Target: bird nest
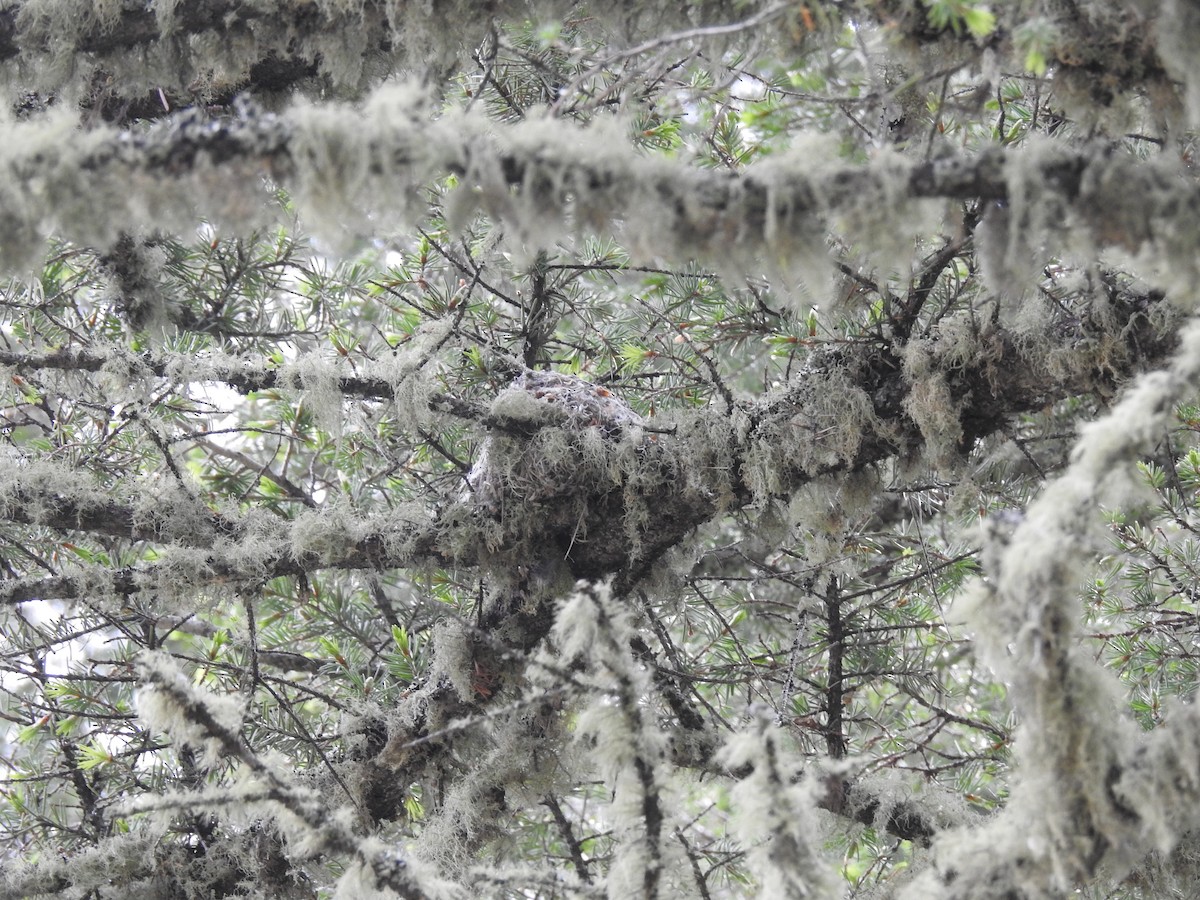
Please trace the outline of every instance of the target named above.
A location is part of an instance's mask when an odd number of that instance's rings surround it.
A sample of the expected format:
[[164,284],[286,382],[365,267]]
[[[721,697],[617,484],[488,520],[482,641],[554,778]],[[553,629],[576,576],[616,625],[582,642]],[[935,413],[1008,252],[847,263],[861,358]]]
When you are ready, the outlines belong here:
[[514,380],[510,386],[498,396],[493,406],[493,414],[499,408],[501,412],[511,405],[514,397],[525,396],[533,399],[553,411],[552,415],[577,428],[597,428],[609,436],[619,435],[624,429],[645,424],[643,419],[609,389],[577,377],[553,372],[527,371]]
[[614,516],[619,524],[624,518],[632,487],[639,477],[641,455],[655,436],[644,433],[645,420],[609,389],[577,377],[557,373],[527,371],[496,397],[490,409],[491,429],[468,476],[469,488],[463,498],[496,527],[487,529],[489,547],[524,545],[539,551],[557,545],[566,554],[603,520],[607,532]]

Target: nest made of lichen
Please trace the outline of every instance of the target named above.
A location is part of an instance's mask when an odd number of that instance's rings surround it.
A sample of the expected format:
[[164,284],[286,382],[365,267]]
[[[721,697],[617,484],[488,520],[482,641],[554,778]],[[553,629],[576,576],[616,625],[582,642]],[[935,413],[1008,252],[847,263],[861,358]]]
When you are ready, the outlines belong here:
[[642,453],[655,437],[644,432],[644,419],[607,388],[571,375],[529,371],[520,376],[494,400],[489,412],[495,425],[482,446],[468,477],[468,490],[463,497],[483,526],[485,542],[491,550],[522,547],[531,557],[543,552],[564,553],[585,541],[601,519],[606,527],[627,520],[633,483],[643,475]]

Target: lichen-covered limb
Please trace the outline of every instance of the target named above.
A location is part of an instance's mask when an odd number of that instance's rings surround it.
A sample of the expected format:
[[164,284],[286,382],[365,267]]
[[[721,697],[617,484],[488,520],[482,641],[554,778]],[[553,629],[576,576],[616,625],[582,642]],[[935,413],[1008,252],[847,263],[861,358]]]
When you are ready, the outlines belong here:
[[[716,515],[792,492],[816,477],[858,471],[900,452],[918,452],[940,436],[927,434],[911,400],[916,386],[898,353],[886,345],[862,344],[817,355],[788,385],[726,415],[714,410],[679,417],[674,431],[623,449],[623,483],[563,485],[564,503],[547,497],[544,513],[522,519],[525,534],[484,534],[467,498],[451,497],[423,521],[341,520],[337,547],[306,548],[299,536],[318,522],[319,510],[291,522],[256,520],[210,510],[180,490],[177,504],[158,504],[163,485],[132,483],[115,490],[45,463],[12,469],[0,497],[9,521],[67,532],[83,532],[202,551],[189,562],[199,582],[296,574],[320,568],[394,567],[433,562],[501,570],[536,547],[539,554],[557,549],[575,577],[602,578],[616,575],[631,586],[668,550]],[[1145,310],[1157,301],[1131,293],[1114,305],[1110,331],[1062,331],[1058,342],[1023,347],[1000,334],[931,342],[922,350],[922,381],[938,381],[958,405],[942,412],[955,417],[955,452],[1004,426],[1009,417],[1081,393],[1113,394],[1121,378],[1160,362],[1175,344],[1171,328],[1151,326]],[[443,395],[430,395],[431,411],[463,417],[524,447],[540,433],[557,442],[581,439],[580,423],[555,419],[531,422]],[[241,389],[269,388],[291,380],[273,368],[231,361],[189,361],[194,378],[223,381]],[[108,357],[63,351],[43,356],[8,353],[0,360],[21,370],[43,366],[97,370]],[[336,387],[348,396],[390,396],[394,382],[367,372],[335,374]],[[9,584],[8,603],[39,596],[74,597],[79,588],[77,579],[53,578],[40,594],[35,582]],[[169,571],[156,564],[118,576],[117,591],[125,594]],[[180,360],[135,356],[132,361],[153,375],[180,377]],[[654,514],[639,519],[637,547],[630,543],[627,527],[631,498]],[[566,524],[558,511],[569,507],[587,518]],[[584,477],[577,460],[559,474]],[[596,452],[606,452],[604,440],[591,442]],[[1063,365],[1063,349],[1070,347],[1070,366]],[[587,503],[577,510],[564,499]]]
[[[318,3],[277,0],[249,3],[238,0],[162,0],[150,3],[125,0],[101,4],[85,0],[19,0],[0,9],[0,78],[17,90],[86,95],[85,105],[104,116],[156,118],[182,106],[228,102],[238,91],[280,95],[297,88],[325,97],[331,88],[341,96],[355,96],[394,71],[439,70],[467,56],[486,38],[495,21],[524,21],[532,12],[526,0],[498,0],[483,8],[474,0],[442,2],[435,17],[424,3],[407,0],[340,0]],[[627,0],[588,11],[613,26],[613,39],[635,20],[640,29],[681,30],[678,40],[703,38],[709,26],[717,37],[735,31],[742,20],[763,21],[743,4],[716,0],[702,4],[638,3]],[[538,16],[569,16],[577,3],[536,3]],[[790,4],[776,2],[765,9],[778,19]]]
[[377,531],[341,541],[340,552],[298,551],[286,532],[265,540],[263,535],[245,536],[245,543],[227,542],[213,550],[172,547],[162,548],[157,561],[124,568],[71,566],[71,574],[0,581],[0,606],[48,599],[77,599],[93,595],[99,588],[114,596],[126,597],[142,591],[171,592],[201,590],[210,585],[255,582],[276,577],[297,576],[324,569],[377,570],[433,564],[450,565],[454,560],[438,552],[436,525],[407,523],[385,531]]
[[[384,74],[403,69],[437,68],[464,57],[484,40],[492,23],[528,20],[531,4],[515,0],[488,3],[485,16],[473,0],[442,4],[436,17],[420,2],[373,0],[309,3],[279,0],[251,3],[223,0],[94,3],[89,0],[19,0],[0,10],[0,66],[6,66],[9,83],[22,90],[85,92],[96,90],[93,68],[65,63],[79,56],[94,61],[119,93],[112,100],[92,95],[91,104],[105,112],[123,109],[146,119],[192,103],[227,102],[237,91],[280,92],[295,88],[355,94],[378,82]],[[750,5],[719,0],[685,4],[626,0],[589,9],[589,15],[610,24],[608,64],[686,40],[719,39],[757,21],[759,35],[789,46],[848,17],[866,28],[877,22],[912,44],[937,44],[946,55],[968,61],[979,57],[985,46],[957,21],[936,25],[924,6],[893,2],[844,4],[837,12],[780,2]],[[1004,54],[1010,67],[1018,69],[1023,61],[1013,31],[1042,15],[1055,21],[1061,41],[1048,49],[1047,64],[1055,67],[1067,95],[1091,96],[1101,83],[1108,99],[1149,82],[1173,92],[1172,77],[1191,89],[1187,52],[1191,23],[1183,4],[1166,4],[1155,18],[1143,10],[1082,7],[1066,17],[1040,5],[998,9],[986,45],[989,52]],[[569,16],[578,4],[568,0],[542,1],[533,10],[541,22]],[[620,48],[623,36],[656,31],[660,37]]]
[[1176,405],[1193,395],[1200,378],[1200,326],[1194,323],[1182,334],[1180,347],[1169,366],[1141,378],[1109,415],[1083,428],[1069,467],[1023,514],[992,522],[983,553],[989,580],[980,584],[966,611],[984,657],[1010,685],[1009,694],[1021,719],[1016,745],[1020,773],[1005,809],[983,828],[944,835],[934,843],[939,861],[935,871],[916,883],[903,896],[917,898],[1040,897],[1062,895],[1104,870],[1120,876],[1152,852],[1169,853],[1183,834],[1200,824],[1196,809],[1200,778],[1195,759],[1197,732],[1195,711],[1182,709],[1146,740],[1132,721],[1112,715],[1120,705],[1117,678],[1096,663],[1080,644],[1079,625],[1083,614],[1079,593],[1089,543],[1099,526],[1102,506],[1120,506],[1138,497],[1131,470],[1138,457],[1159,440]]
[[[65,348],[45,353],[0,349],[0,364],[18,372],[49,370],[97,373],[114,366],[125,369],[130,377],[147,375],[156,377],[221,382],[242,393],[271,390],[287,386],[296,381],[295,366],[290,370],[273,365],[220,355],[171,354],[150,352],[135,354],[114,346],[108,350]],[[348,398],[385,400],[394,398],[396,383],[381,373],[360,370],[339,373],[334,388]],[[439,393],[430,393],[427,397],[430,408],[464,419],[487,424],[487,411],[462,399]]]
[[[183,103],[227,98],[231,89],[281,90],[302,79],[323,76],[343,91],[361,86],[362,82],[385,68],[403,66],[406,57],[420,63],[459,54],[463,45],[484,37],[489,18],[445,9],[448,18],[430,17],[419,3],[356,2],[299,4],[285,0],[251,3],[229,0],[93,3],[86,0],[28,0],[8,5],[0,14],[0,62],[7,63],[9,79],[23,86],[49,91],[73,88],[77,67],[61,65],[61,61],[84,55],[96,61],[128,93],[159,88]],[[455,29],[436,26],[442,21],[455,23]],[[496,4],[501,10],[525,4]]]
[[913,219],[912,204],[929,199],[1018,202],[1026,186],[1037,185],[1039,208],[1056,207],[1054,221],[1019,223],[1060,239],[1070,231],[1079,241],[1137,249],[1149,245],[1176,258],[1194,247],[1191,224],[1200,189],[1178,177],[1178,164],[1113,155],[1102,148],[995,150],[912,163],[885,155],[862,166],[822,161],[819,147],[774,157],[739,174],[699,170],[677,160],[645,157],[609,123],[585,132],[569,121],[550,120],[495,127],[474,116],[450,114],[433,122],[410,91],[391,87],[380,89],[363,108],[332,105],[207,122],[186,114],[142,135],[101,127],[66,143],[64,120],[9,124],[0,169],[8,174],[2,194],[4,261],[25,264],[40,252],[49,231],[80,243],[107,248],[126,230],[191,227],[197,214],[242,228],[261,221],[263,205],[245,201],[263,192],[263,174],[291,189],[307,223],[341,240],[346,222],[419,217],[422,207],[413,189],[454,172],[461,184],[448,200],[448,213],[459,222],[479,208],[501,220],[532,247],[560,238],[568,221],[583,231],[619,226],[636,253],[681,259],[703,254],[731,268],[744,268],[758,259],[800,261],[821,259],[826,222],[863,208],[889,228]]

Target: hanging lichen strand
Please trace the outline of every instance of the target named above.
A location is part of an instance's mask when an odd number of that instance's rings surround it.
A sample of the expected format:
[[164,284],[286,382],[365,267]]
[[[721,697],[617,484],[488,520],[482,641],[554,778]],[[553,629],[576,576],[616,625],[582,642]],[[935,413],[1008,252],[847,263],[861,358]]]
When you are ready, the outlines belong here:
[[1184,2],[1023,2],[677,3],[25,0],[0,8],[0,271],[0,802],[0,896],[349,897],[1041,898],[1078,892],[1115,898],[1197,895],[1196,569],[1200,564],[1200,339],[1192,322],[1200,232],[1193,132],[1200,123],[1200,17]]

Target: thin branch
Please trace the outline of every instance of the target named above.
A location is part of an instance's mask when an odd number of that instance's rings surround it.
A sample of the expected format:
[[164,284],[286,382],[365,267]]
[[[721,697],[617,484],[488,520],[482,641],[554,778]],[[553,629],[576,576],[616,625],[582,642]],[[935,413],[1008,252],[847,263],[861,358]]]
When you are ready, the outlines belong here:
[[577,875],[586,884],[592,884],[592,879],[579,841],[575,836],[571,825],[556,798],[548,794],[541,803],[549,809],[559,830],[560,835],[567,847],[572,863]]

